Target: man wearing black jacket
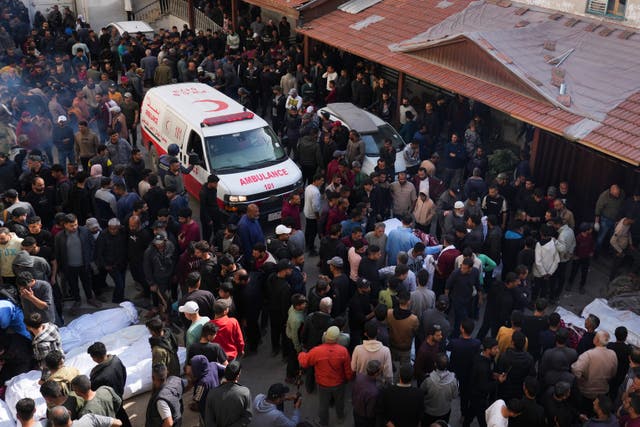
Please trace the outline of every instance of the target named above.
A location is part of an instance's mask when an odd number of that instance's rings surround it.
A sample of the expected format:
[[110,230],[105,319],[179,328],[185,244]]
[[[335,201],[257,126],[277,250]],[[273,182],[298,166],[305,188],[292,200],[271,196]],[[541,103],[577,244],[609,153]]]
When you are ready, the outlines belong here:
[[496,368],[496,373],[505,375],[505,381],[500,384],[498,388],[498,397],[506,401],[513,398],[520,399],[523,395],[522,385],[526,377],[530,375],[535,375],[535,367],[533,358],[529,353],[524,350],[526,339],[525,335],[520,331],[514,331],[512,338],[512,347],[499,357]]
[[77,217],[73,214],[67,214],[64,218],[64,230],[57,234],[55,238],[55,258],[58,264],[60,271],[62,271],[70,289],[75,302],[71,308],[72,314],[76,314],[81,304],[78,280],[81,280],[85,294],[88,303],[97,308],[102,306],[94,297],[91,280],[90,269],[90,265],[93,260],[94,247],[95,243],[88,230],[84,227],[79,227]]
[[[127,375],[126,368],[118,357],[114,355],[108,355],[105,345],[101,342],[95,342],[86,351],[97,365],[90,372],[91,389],[95,391],[98,387],[105,386],[111,387],[120,398],[123,398]],[[122,422],[123,427],[131,427],[131,422],[122,404],[115,417]]]
[[159,177],[155,174],[150,174],[148,180],[151,187],[143,196],[143,200],[147,203],[150,221],[154,221],[157,219],[158,213],[161,209],[169,207],[169,201],[163,188],[158,185],[159,181]]
[[201,259],[199,270],[201,277],[201,288],[210,292],[216,295],[219,287],[219,276],[220,268],[217,263],[216,259],[210,251],[210,245],[205,241],[203,240],[196,243],[194,249],[195,256]]
[[202,233],[203,239],[209,241],[212,235],[216,235],[217,232],[222,226],[221,222],[220,211],[218,204],[217,190],[219,179],[218,175],[212,174],[207,178],[207,182],[202,187],[199,192],[200,204],[200,219],[202,226]]
[[358,270],[358,276],[367,280],[370,284],[371,289],[370,296],[373,304],[378,300],[378,295],[382,288],[382,281],[379,272],[379,261],[381,257],[381,248],[373,244],[367,247],[366,257],[362,258]]
[[496,337],[500,327],[508,325],[512,311],[526,308],[527,302],[522,293],[518,291],[519,279],[515,273],[509,272],[505,277],[505,283],[497,281],[492,285],[487,297],[487,303],[482,326],[475,338],[482,339],[490,329],[492,336]]
[[143,287],[142,296],[148,298],[150,294],[149,288],[145,277],[143,265],[144,253],[153,239],[150,229],[141,227],[141,218],[135,214],[129,217],[127,225],[128,225],[127,248],[129,266],[131,273],[133,279]]
[[469,427],[475,417],[481,427],[486,427],[485,414],[485,410],[489,407],[489,402],[493,402],[495,394],[497,381],[504,382],[505,376],[494,375],[493,364],[498,352],[498,344],[494,337],[485,337],[482,343],[482,352],[474,358],[469,382],[473,385],[470,395],[470,405],[468,413],[470,415],[464,417],[463,423],[463,427]]
[[536,398],[539,386],[538,380],[534,377],[530,376],[524,380],[523,388],[524,396],[522,400],[523,404],[523,410],[519,416],[509,419],[509,427],[515,427],[544,426],[545,420],[544,408],[536,402]]
[[95,245],[95,261],[98,267],[104,269],[114,281],[115,287],[112,299],[112,302],[118,304],[124,300],[125,292],[125,277],[127,262],[127,244],[128,238],[121,226],[120,221],[116,218],[111,218],[108,223],[108,229],[102,231],[96,240]]
[[[281,351],[281,343],[286,344],[285,328],[288,309],[290,305],[291,296],[290,287],[287,278],[291,275],[293,266],[287,258],[278,261],[276,269],[278,270],[267,279],[268,306],[271,330],[271,342],[272,350],[271,357],[275,356]],[[283,356],[287,356],[287,350],[291,349],[283,349]]]
[[91,370],[90,377],[92,388],[94,391],[99,387],[105,385],[113,388],[117,395],[122,398],[126,382],[127,374],[126,368],[118,357],[114,355],[107,354],[107,350],[105,346],[102,342],[96,342],[87,348],[87,352],[97,365]]
[[325,236],[321,239],[319,251],[320,265],[320,273],[327,276],[330,276],[330,269],[328,261],[337,256],[346,261],[347,251],[346,247],[340,238],[341,234],[341,224],[332,224],[329,230],[329,234]]
[[549,324],[547,316],[544,313],[548,304],[546,299],[543,298],[539,298],[535,301],[534,314],[524,316],[522,324],[522,332],[526,335],[528,342],[527,350],[534,358],[534,360],[539,361],[542,355],[540,338],[540,334],[547,329]]
[[360,344],[363,338],[365,323],[374,317],[373,307],[370,300],[369,294],[371,290],[369,282],[365,279],[359,278],[356,284],[357,291],[352,297],[349,303],[348,309],[350,334],[350,345],[351,349]]

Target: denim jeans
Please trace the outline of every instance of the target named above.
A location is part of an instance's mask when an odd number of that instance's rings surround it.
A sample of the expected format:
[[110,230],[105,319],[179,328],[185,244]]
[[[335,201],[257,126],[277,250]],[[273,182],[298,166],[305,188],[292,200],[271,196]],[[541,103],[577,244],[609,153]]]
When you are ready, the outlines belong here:
[[76,162],[75,161],[75,155],[73,149],[69,150],[58,148],[58,163],[64,167],[66,167],[67,162],[71,164]]
[[615,225],[615,221],[606,217],[602,216],[600,219],[600,229],[597,238],[595,251],[599,251],[604,243],[606,238],[609,237],[611,231]]

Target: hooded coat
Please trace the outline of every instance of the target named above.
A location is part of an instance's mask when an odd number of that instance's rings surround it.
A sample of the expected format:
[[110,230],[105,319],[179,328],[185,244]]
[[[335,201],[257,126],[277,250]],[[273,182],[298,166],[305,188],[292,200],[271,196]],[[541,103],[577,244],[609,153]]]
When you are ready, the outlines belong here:
[[12,266],[13,271],[16,276],[22,271],[27,271],[31,272],[35,280],[49,281],[51,276],[51,268],[48,262],[42,257],[30,255],[27,251],[21,250],[14,259]]
[[380,341],[374,339],[364,340],[361,345],[356,346],[353,352],[351,362],[351,369],[356,373],[361,373],[366,375],[366,367],[369,361],[376,360],[380,362],[382,366],[382,377],[391,381],[393,377],[391,354],[389,348],[383,345]]
[[193,402],[198,404],[198,410],[204,417],[207,396],[208,392],[220,384],[220,377],[223,375],[225,366],[215,362],[209,362],[205,356],[201,355],[196,355],[191,360],[191,369],[193,377],[195,381],[193,395]]
[[300,419],[299,409],[295,408],[291,418],[287,417],[275,404],[267,400],[267,396],[263,394],[258,394],[254,400],[254,409],[253,418],[251,424],[252,427],[295,427],[298,423]]
[[163,336],[156,337],[152,336],[148,339],[152,350],[152,364],[164,363],[168,369],[168,375],[180,377],[181,371],[177,352],[178,347],[176,339],[169,329],[165,327]]
[[421,384],[420,389],[425,393],[424,402],[424,412],[434,417],[443,416],[451,411],[451,403],[458,395],[458,382],[454,373],[447,370],[443,371],[437,370],[433,370]]

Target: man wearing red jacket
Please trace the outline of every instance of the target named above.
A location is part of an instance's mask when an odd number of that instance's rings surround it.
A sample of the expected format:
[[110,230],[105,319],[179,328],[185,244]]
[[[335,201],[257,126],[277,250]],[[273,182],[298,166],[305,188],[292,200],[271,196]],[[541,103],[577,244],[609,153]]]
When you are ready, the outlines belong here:
[[354,375],[350,365],[350,357],[346,348],[336,342],[341,332],[337,326],[330,326],[323,336],[323,344],[316,346],[308,352],[299,352],[298,358],[301,368],[315,367],[315,379],[318,386],[319,400],[319,410],[320,426],[329,426],[329,402],[333,396],[339,425],[345,420],[344,399],[346,383],[352,379]]
[[453,271],[455,267],[455,260],[461,253],[454,245],[454,236],[448,234],[443,237],[443,249],[440,253],[437,260],[433,289],[437,296],[438,296],[444,293],[444,287],[449,276]]
[[245,345],[242,331],[238,321],[234,318],[228,317],[229,307],[226,301],[222,300],[217,300],[214,304],[214,312],[215,318],[210,321],[219,328],[213,342],[219,344],[226,353],[229,362],[243,355]]

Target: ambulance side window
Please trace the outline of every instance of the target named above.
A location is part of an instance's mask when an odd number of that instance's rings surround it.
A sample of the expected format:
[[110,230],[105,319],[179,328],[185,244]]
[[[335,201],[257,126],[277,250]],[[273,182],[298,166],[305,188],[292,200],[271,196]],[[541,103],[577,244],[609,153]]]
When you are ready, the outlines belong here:
[[201,139],[199,135],[195,131],[191,131],[188,142],[187,147],[187,155],[192,152],[196,153],[199,157],[201,161],[200,167],[205,170],[207,170],[206,163],[204,156],[203,148]]

